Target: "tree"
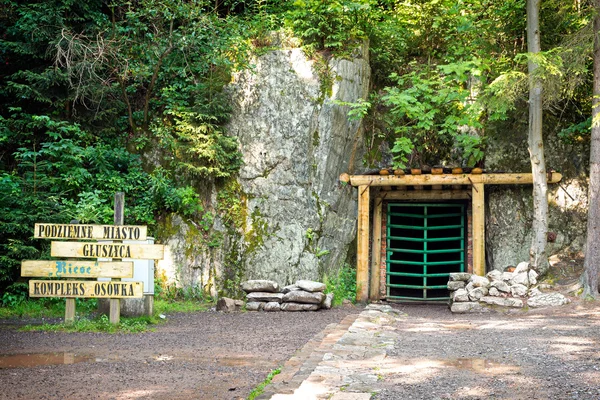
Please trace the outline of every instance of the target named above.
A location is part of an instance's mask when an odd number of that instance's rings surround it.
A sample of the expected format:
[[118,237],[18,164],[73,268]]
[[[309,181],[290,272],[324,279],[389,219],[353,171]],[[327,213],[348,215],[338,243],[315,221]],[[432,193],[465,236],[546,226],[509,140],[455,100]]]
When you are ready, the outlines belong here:
[[600,40],[599,36],[600,28],[600,0],[594,0],[595,12],[593,24],[594,39],[593,58],[593,88],[592,111],[591,145],[590,150],[590,168],[588,200],[588,213],[586,247],[583,281],[584,281],[584,291],[583,296],[588,297],[597,298],[599,294],[598,287],[598,270],[600,262],[600,152],[600,49]]
[[528,143],[533,179],[533,236],[530,251],[530,266],[537,270],[546,270],[548,262],[545,250],[547,242],[547,215],[548,211],[547,190],[547,181],[542,132],[542,82],[536,76],[537,64],[533,56],[541,52],[539,25],[540,0],[527,0],[527,45],[530,56],[528,63],[529,83],[529,122]]

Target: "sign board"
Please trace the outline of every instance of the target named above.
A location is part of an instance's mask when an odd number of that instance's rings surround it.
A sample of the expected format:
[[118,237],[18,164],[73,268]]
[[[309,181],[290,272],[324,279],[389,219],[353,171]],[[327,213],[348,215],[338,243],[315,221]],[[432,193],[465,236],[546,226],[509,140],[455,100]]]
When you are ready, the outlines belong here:
[[29,261],[22,261],[21,268],[21,276],[26,277],[46,277],[69,278],[95,278],[99,277],[114,278],[132,278],[134,273],[133,268],[133,262],[109,262],[64,260],[49,260]]
[[143,282],[118,282],[112,281],[108,282],[92,281],[79,281],[71,280],[67,281],[49,280],[29,280],[29,297],[66,297],[89,298],[130,298],[143,297]]
[[115,258],[146,259],[150,260],[163,259],[164,255],[164,245],[142,244],[117,243],[55,242],[51,242],[51,257],[57,257],[80,258]]
[[95,239],[104,240],[147,240],[147,226],[109,225],[71,224],[56,224],[36,223],[34,230],[34,238],[49,239],[87,239],[91,240]]

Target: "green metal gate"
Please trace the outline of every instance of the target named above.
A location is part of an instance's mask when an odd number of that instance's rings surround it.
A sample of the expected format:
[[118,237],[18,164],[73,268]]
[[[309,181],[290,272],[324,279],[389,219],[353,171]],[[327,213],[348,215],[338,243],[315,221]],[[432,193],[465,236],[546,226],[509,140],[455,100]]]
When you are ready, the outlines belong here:
[[448,299],[447,283],[450,272],[463,272],[465,268],[465,204],[435,204],[389,203],[387,209],[386,236],[387,248],[386,264],[387,268],[387,299],[407,301],[440,301]]

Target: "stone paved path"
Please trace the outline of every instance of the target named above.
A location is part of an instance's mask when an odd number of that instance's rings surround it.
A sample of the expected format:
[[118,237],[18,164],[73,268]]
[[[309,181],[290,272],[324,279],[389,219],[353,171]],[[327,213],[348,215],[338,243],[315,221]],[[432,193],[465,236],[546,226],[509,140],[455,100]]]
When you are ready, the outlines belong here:
[[546,310],[512,313],[495,312],[482,315],[454,315],[444,306],[409,306],[369,305],[358,315],[349,315],[339,324],[330,325],[287,362],[259,399],[282,400],[330,400],[477,399],[563,399],[600,400],[600,305],[583,303]]
[[394,347],[397,335],[394,331],[393,325],[400,313],[388,305],[379,305],[371,304],[359,315],[350,315],[339,324],[333,324],[312,340],[295,356],[285,364],[280,374],[276,376],[259,399],[283,400],[294,399],[310,400],[315,399],[348,400],[369,400],[377,390],[377,383],[380,378],[377,372],[386,356],[386,351]]

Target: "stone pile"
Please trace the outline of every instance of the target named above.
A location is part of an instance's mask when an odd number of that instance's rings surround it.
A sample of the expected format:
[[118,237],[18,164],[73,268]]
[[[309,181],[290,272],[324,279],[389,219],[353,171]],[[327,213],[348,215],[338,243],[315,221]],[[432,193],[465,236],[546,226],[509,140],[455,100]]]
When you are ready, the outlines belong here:
[[333,298],[333,294],[325,294],[324,291],[326,287],[323,283],[305,280],[299,280],[293,285],[286,286],[280,290],[279,286],[276,282],[267,280],[251,280],[242,283],[242,290],[247,293],[246,300],[246,310],[251,311],[315,311],[322,308],[327,309],[331,308]]
[[511,272],[501,272],[497,270],[491,271],[484,277],[467,273],[451,273],[449,278],[448,287],[450,294],[450,308],[453,313],[488,312],[490,306],[498,306],[512,308],[521,308],[527,305],[531,307],[540,307],[564,305],[570,301],[560,293],[543,294],[536,286],[538,274],[533,269],[529,269],[529,264],[523,261]]

